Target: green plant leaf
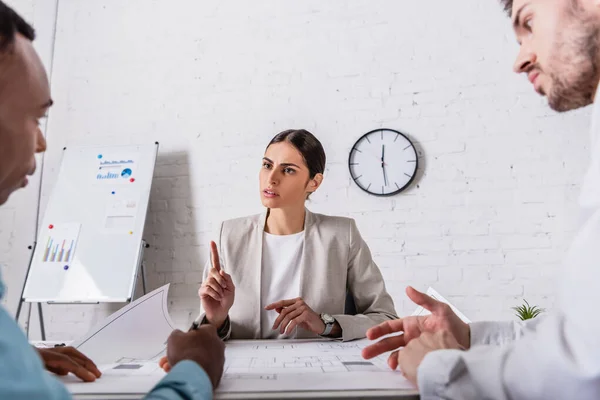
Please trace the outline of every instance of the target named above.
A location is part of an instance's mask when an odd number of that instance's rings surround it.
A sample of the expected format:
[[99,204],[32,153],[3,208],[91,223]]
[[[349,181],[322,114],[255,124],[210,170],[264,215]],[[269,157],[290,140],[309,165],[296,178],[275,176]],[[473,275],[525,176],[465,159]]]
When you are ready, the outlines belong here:
[[546,310],[535,306],[531,306],[525,299],[524,301],[525,304],[517,307],[512,307],[512,309],[516,311],[516,316],[522,320],[532,319],[536,317]]

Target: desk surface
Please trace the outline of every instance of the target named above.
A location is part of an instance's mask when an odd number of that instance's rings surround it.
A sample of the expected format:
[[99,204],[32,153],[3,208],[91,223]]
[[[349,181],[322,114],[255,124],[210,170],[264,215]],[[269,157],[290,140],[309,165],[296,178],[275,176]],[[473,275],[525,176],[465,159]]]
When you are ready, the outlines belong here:
[[[216,393],[214,399],[217,400],[259,399],[284,399],[288,400],[303,399],[344,399],[357,400],[361,399],[378,400],[403,399],[419,400],[418,392],[413,390],[384,390],[354,391],[350,391],[334,391],[312,392],[281,392],[259,393]],[[74,395],[73,399],[80,400],[124,400],[143,399],[143,395]]]
[[[333,391],[307,391],[297,392],[293,391],[285,392],[250,392],[228,393],[215,393],[214,400],[220,400],[259,399],[284,399],[288,400],[323,399],[359,399],[380,400],[403,399],[419,399],[418,391],[414,390],[405,390],[395,389],[393,390],[355,390]],[[77,400],[122,400],[143,399],[145,394],[107,394],[74,394],[73,398]],[[32,342],[32,344],[41,347],[53,347],[54,344],[61,343],[60,341]]]

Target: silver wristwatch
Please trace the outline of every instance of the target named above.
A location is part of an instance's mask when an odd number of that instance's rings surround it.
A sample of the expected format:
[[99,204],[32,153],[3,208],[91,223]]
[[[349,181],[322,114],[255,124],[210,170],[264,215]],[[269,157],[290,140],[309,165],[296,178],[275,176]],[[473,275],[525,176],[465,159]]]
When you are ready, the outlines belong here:
[[325,329],[321,335],[319,336],[326,336],[330,334],[334,326],[335,320],[331,315],[323,313],[321,313],[320,316],[321,320],[323,321],[325,325]]

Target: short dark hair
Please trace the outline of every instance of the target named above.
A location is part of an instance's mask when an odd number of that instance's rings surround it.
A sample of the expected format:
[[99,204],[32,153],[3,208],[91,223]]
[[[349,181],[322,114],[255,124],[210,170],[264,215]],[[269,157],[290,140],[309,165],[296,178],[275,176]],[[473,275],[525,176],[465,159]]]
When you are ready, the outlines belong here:
[[30,25],[20,16],[16,12],[1,1],[0,2],[0,52],[6,50],[8,46],[12,45],[14,42],[16,33],[20,33],[28,39],[32,41],[35,39],[35,32],[32,26]]
[[513,2],[513,0],[500,0],[503,7],[509,17],[512,16]]
[[267,147],[267,148],[273,144],[283,142],[287,142],[293,145],[301,154],[308,168],[310,179],[314,178],[319,173],[323,174],[325,169],[326,159],[325,152],[321,143],[313,134],[306,130],[302,129],[291,129],[279,133],[271,140]]

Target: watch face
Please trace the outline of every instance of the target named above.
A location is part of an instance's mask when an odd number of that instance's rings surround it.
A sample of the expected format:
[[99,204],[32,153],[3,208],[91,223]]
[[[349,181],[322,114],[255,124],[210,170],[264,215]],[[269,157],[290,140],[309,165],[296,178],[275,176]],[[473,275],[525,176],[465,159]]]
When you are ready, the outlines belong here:
[[354,145],[349,156],[349,168],[351,176],[357,186],[365,192],[378,196],[388,196],[396,194],[407,188],[415,178],[418,166],[418,156],[415,148],[409,139],[398,131],[383,128],[369,132],[361,137]]
[[327,314],[322,314],[322,318],[325,323],[327,324],[331,324],[335,322],[335,320],[331,315]]

